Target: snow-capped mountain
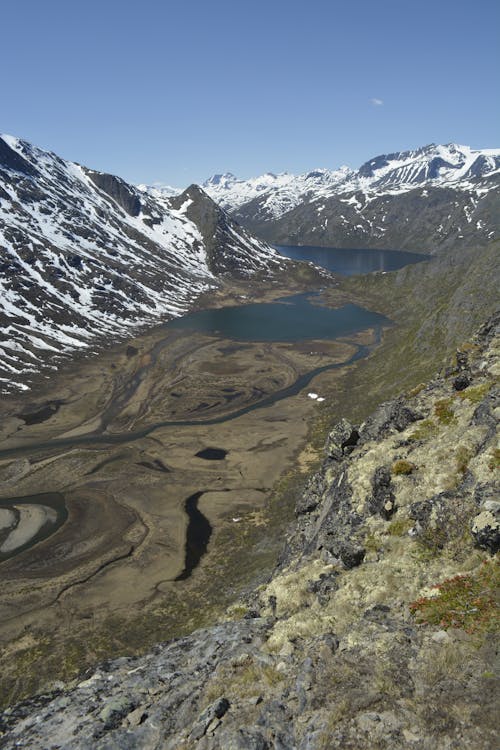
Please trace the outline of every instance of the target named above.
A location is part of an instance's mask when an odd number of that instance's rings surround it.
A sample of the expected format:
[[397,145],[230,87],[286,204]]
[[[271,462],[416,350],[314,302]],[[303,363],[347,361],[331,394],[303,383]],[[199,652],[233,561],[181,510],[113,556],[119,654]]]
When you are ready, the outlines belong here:
[[299,175],[270,173],[247,180],[239,180],[231,174],[217,175],[204,182],[204,189],[239,221],[266,239],[276,242],[343,246],[404,247],[423,250],[431,249],[448,240],[469,240],[487,241],[499,235],[500,149],[475,150],[468,147],[449,144],[425,146],[419,149],[375,157],[356,170],[343,167],[334,171],[319,169]]
[[6,134],[0,137],[0,388],[3,392],[28,387],[34,374],[42,368],[55,367],[63,354],[97,345],[101,341],[114,340],[145,326],[185,313],[201,291],[215,285],[220,274],[246,275],[282,263],[271,248],[252,237],[195,185],[175,197],[138,189],[113,176],[88,169]]
[[233,211],[257,198],[265,198],[263,206],[270,217],[277,219],[300,203],[306,195],[312,192],[316,192],[330,189],[342,184],[352,172],[347,166],[335,171],[320,169],[299,175],[295,175],[288,173],[277,174],[267,173],[259,177],[241,180],[230,173],[215,175],[203,183],[203,187],[209,195],[228,211]]

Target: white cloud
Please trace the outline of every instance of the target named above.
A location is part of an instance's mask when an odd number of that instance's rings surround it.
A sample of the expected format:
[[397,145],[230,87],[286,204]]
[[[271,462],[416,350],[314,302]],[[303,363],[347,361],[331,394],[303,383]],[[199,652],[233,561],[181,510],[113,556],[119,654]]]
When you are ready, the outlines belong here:
[[372,98],[368,101],[374,106],[383,106],[384,103],[383,100],[382,100],[378,98]]

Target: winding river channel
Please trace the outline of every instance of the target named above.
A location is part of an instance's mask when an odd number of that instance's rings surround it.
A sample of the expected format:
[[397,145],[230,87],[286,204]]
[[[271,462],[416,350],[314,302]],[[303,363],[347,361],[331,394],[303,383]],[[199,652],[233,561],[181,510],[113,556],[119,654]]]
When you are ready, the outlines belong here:
[[[282,298],[272,303],[252,304],[199,311],[174,320],[167,324],[169,329],[201,332],[223,338],[244,341],[279,341],[290,342],[319,339],[332,340],[351,335],[368,328],[375,328],[377,341],[383,326],[390,326],[390,321],[384,316],[352,304],[333,309],[314,303],[316,294],[305,293]],[[366,346],[355,344],[355,351],[346,361],[314,368],[298,377],[294,383],[249,405],[217,417],[199,420],[165,420],[152,423],[140,430],[117,434],[105,432],[107,426],[137,388],[145,374],[139,370],[121,395],[101,414],[101,426],[99,430],[78,437],[62,438],[21,447],[0,450],[0,458],[28,455],[47,449],[95,444],[122,444],[143,438],[159,428],[177,426],[215,425],[237,418],[252,411],[270,406],[280,400],[296,395],[321,373],[347,366],[366,356],[369,350]],[[165,344],[161,342],[153,349],[151,361],[145,366],[149,369],[155,365],[159,354]]]

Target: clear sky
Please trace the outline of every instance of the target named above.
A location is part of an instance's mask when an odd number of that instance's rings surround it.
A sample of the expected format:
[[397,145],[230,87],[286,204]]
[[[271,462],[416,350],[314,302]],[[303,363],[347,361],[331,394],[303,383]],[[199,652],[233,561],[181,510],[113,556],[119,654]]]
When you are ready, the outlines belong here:
[[181,187],[225,170],[246,178],[267,171],[303,171],[319,167],[335,168],[345,163],[354,168],[375,155],[433,143],[457,142],[480,148],[500,147],[500,0],[188,0],[6,0],[1,5],[1,45],[0,131],[23,137],[62,156],[100,170],[115,173],[132,182],[162,182]]

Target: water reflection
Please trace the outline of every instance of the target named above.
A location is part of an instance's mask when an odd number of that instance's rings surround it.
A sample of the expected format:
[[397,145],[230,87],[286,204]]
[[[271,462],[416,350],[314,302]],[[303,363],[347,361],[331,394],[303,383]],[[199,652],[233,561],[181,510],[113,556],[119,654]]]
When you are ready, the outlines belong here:
[[307,261],[337,273],[348,276],[376,272],[385,272],[397,270],[407,265],[428,260],[430,256],[423,254],[405,251],[366,249],[345,249],[308,246],[276,246],[277,250],[283,255],[291,259]]

